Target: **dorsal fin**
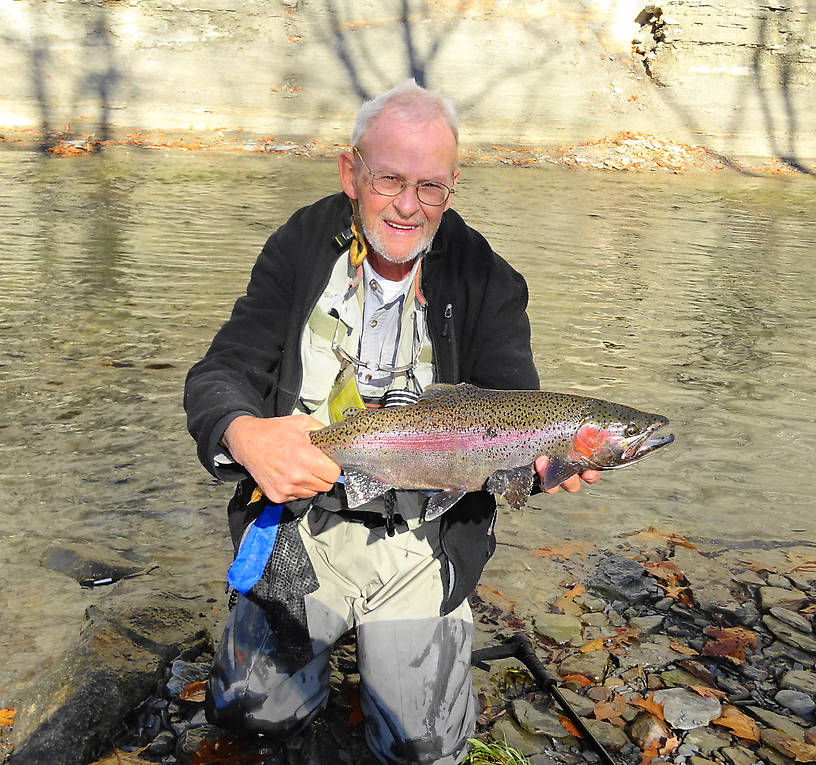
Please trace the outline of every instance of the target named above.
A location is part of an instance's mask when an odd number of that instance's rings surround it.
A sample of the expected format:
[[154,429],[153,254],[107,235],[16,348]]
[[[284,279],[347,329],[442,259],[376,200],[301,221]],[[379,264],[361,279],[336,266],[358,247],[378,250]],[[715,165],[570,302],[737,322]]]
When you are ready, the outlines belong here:
[[452,384],[444,383],[434,383],[425,388],[419,399],[421,401],[428,401],[435,400],[459,393],[474,387],[467,383]]

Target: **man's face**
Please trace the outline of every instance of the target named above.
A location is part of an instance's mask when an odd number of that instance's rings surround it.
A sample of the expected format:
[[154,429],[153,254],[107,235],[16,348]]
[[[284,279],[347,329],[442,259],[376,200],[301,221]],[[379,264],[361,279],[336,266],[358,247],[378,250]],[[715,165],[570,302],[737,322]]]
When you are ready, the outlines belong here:
[[[358,199],[365,236],[371,246],[382,259],[393,264],[409,264],[431,244],[444,212],[451,205],[451,196],[444,205],[434,206],[419,202],[415,186],[406,186],[402,193],[394,197],[377,194],[370,185],[371,177],[359,158],[347,152],[340,157],[340,171],[343,187],[349,197]],[[387,172],[410,182],[433,181],[453,187],[458,176],[456,168],[457,146],[450,128],[443,119],[421,124],[398,119],[386,111],[373,120],[357,148],[365,163],[374,173]],[[377,267],[376,256],[372,264]]]

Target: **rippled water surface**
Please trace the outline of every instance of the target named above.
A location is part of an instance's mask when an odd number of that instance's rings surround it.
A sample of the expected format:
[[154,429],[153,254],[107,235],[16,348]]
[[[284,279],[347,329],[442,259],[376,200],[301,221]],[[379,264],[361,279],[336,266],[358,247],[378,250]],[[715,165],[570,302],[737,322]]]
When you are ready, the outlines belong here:
[[[79,589],[76,581],[38,566],[49,544],[92,543],[142,563],[156,563],[155,586],[192,595],[217,616],[221,606],[203,603],[223,576],[230,555],[222,512],[231,487],[215,485],[197,462],[181,409],[183,378],[228,314],[267,235],[297,207],[338,188],[334,163],[282,157],[132,153],[67,160],[8,150],[0,153],[0,445],[0,637],[0,707],[52,659],[66,634],[75,634],[85,607],[100,594]],[[648,463],[609,475],[579,495],[541,498],[538,509],[506,519],[515,536],[529,537],[531,549],[547,543],[548,532],[596,541],[652,525],[707,539],[788,541],[816,539],[811,479],[816,440],[814,308],[816,201],[812,179],[710,175],[611,175],[546,169],[464,168],[455,205],[529,281],[535,357],[545,389],[574,390],[669,415],[677,442]]]

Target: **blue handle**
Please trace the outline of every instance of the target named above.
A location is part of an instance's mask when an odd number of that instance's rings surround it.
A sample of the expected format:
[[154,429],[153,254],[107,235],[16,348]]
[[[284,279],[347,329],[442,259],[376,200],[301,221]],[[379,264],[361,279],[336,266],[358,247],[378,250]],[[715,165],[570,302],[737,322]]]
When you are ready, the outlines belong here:
[[230,586],[240,593],[244,594],[250,590],[262,576],[268,560],[273,550],[284,505],[267,505],[250,527],[228,572],[227,581]]

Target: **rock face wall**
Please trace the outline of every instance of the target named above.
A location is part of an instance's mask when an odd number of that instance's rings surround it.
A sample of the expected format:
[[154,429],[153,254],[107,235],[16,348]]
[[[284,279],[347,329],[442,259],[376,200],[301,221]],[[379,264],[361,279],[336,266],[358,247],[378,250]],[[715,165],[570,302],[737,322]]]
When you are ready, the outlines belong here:
[[812,0],[681,0],[651,6],[631,0],[239,0],[0,0],[0,67],[5,85],[0,90],[0,124],[5,129],[61,130],[66,123],[102,138],[121,131],[187,131],[242,130],[259,135],[346,142],[359,102],[409,76],[453,96],[461,109],[465,142],[568,143],[597,138],[619,130],[644,130],[706,145],[718,151],[795,158],[816,156],[812,88],[816,43]]

